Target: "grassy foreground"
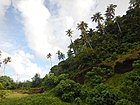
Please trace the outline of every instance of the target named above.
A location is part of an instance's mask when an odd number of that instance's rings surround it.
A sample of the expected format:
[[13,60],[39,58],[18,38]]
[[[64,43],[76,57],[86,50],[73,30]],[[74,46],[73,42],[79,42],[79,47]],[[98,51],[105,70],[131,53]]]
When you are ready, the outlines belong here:
[[0,101],[0,105],[75,105],[71,103],[62,102],[59,98],[53,96],[49,93],[37,94],[34,95],[22,94],[14,92],[14,93],[8,95],[6,99],[1,99]]

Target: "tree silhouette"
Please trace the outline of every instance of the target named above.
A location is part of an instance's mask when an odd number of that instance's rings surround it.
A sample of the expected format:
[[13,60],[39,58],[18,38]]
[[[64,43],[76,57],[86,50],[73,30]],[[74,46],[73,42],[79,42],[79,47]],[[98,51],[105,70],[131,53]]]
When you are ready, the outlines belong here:
[[77,29],[80,30],[81,30],[81,37],[83,40],[85,46],[89,45],[91,49],[92,47],[87,36],[87,32],[88,24],[83,21],[81,21],[81,22],[77,24]]
[[60,55],[60,57],[63,61],[65,57],[65,56],[66,55],[61,52]]
[[101,22],[104,20],[101,13],[99,12],[97,12],[97,13],[92,16],[94,17],[91,17],[92,21],[93,22],[97,22],[98,24],[98,26],[101,31],[102,34],[103,32],[103,28]]
[[50,59],[51,66],[52,68],[52,61],[51,57],[52,57],[51,53],[48,53],[46,57],[48,58],[46,59]]
[[115,8],[118,6],[116,5],[110,4],[107,8],[106,12],[105,10],[106,13],[105,14],[107,23],[111,22],[112,20],[115,16]]
[[62,52],[61,53],[59,49],[57,53],[55,53],[59,56],[58,57],[59,62],[61,59],[64,60],[65,56]]
[[66,31],[66,35],[70,38],[71,44],[70,49],[70,51],[72,46],[74,53],[75,55],[75,50],[74,45],[72,40],[72,36],[73,32],[71,29],[69,29]]
[[5,67],[8,62],[11,62],[11,57],[8,57],[3,60],[4,68],[3,69],[5,75]]

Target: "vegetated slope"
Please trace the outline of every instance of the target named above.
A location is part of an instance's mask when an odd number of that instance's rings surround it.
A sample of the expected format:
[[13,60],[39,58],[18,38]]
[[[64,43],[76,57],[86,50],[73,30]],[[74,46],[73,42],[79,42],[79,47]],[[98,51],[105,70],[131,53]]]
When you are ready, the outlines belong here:
[[[70,43],[68,54],[68,58],[62,61],[57,65],[52,68],[50,73],[46,75],[42,80],[37,74],[34,79],[31,83],[34,87],[35,84],[39,89],[41,87],[47,91],[52,90],[46,93],[29,96],[17,99],[4,99],[0,100],[0,104],[5,105],[18,105],[16,104],[25,105],[64,105],[70,104],[83,105],[140,105],[140,95],[139,97],[140,89],[140,29],[140,7],[138,2],[137,6],[136,4],[127,11],[126,14],[121,17],[115,17],[114,14],[108,14],[108,9],[107,8],[105,18],[103,24],[100,20],[104,20],[100,13],[96,13],[92,18],[94,22],[97,18],[98,15],[98,25],[96,30],[92,29],[93,28],[88,28],[88,24],[83,21],[80,22],[77,27],[81,32],[80,36],[81,37]],[[114,7],[115,9],[116,5],[109,5]],[[72,30],[66,31],[68,32]]]
[[[140,85],[138,81],[140,81],[140,23],[140,7],[136,7],[128,10],[125,15],[121,17],[117,17],[112,20],[108,21],[107,20],[102,24],[98,24],[96,31],[87,28],[87,24],[81,21],[80,25],[84,25],[82,29],[78,28],[81,30],[81,38],[77,39],[69,46],[70,48],[68,52],[69,57],[64,61],[61,62],[57,65],[52,68],[51,71],[56,77],[65,74],[69,75],[68,78],[80,83],[84,85],[77,89],[77,90],[81,92],[77,94],[74,90],[70,89],[69,92],[64,90],[66,84],[67,86],[67,81],[60,82],[56,85],[55,89],[56,95],[60,92],[59,96],[63,101],[72,102],[75,100],[81,101],[90,105],[123,105],[121,104],[128,105],[126,104],[133,105],[140,105],[140,96],[136,94],[140,92]],[[57,90],[62,89],[62,93]]]
[[[69,56],[66,60],[61,62],[57,65],[52,68],[51,72],[56,74],[57,75],[64,73],[68,73],[69,74],[71,79],[73,79],[78,82],[83,83],[85,79],[85,75],[88,71],[92,70],[93,67],[103,67],[113,69],[117,73],[124,73],[132,70],[132,64],[134,60],[136,60],[140,59],[140,8],[135,8],[127,11],[126,14],[121,17],[117,17],[109,22],[105,22],[105,24],[102,24],[104,32],[103,34],[97,26],[97,31],[94,31],[94,29],[85,29],[84,37],[82,36],[78,39],[75,40],[70,46],[70,51],[73,47],[74,53],[70,55],[68,51]],[[88,40],[90,44],[90,47],[88,43],[84,42],[84,40]],[[81,30],[81,35],[83,34]],[[83,38],[86,37],[86,39]]]

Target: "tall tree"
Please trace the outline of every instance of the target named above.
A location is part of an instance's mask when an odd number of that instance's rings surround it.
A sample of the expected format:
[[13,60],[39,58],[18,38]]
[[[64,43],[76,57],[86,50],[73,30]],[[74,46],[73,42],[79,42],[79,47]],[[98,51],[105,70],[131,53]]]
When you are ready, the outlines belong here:
[[5,67],[8,62],[11,62],[11,57],[8,57],[3,60],[4,66],[4,68],[3,69],[5,75]]
[[59,49],[56,54],[58,55],[58,59],[60,62],[61,58],[60,55],[61,53]]
[[46,59],[50,59],[51,66],[52,68],[52,61],[51,57],[52,57],[51,53],[48,53],[46,57],[48,58]]
[[80,30],[81,30],[82,35],[85,34],[88,27],[88,24],[83,21],[81,21],[81,22],[77,24],[77,29]]
[[72,43],[72,37],[73,31],[70,29],[69,28],[66,32],[66,34],[70,39],[72,45],[73,41]]
[[97,22],[98,24],[98,26],[102,33],[103,33],[103,27],[101,23],[104,19],[103,18],[101,13],[99,12],[97,12],[97,13],[92,16],[94,17],[91,17],[92,21],[93,22]]
[[88,24],[83,21],[81,21],[81,22],[77,24],[77,29],[80,30],[81,30],[81,38],[83,39],[84,43],[84,45],[87,45],[85,46],[89,45],[92,49],[92,47],[89,41],[87,36],[87,32]]
[[59,49],[57,53],[55,53],[59,56],[58,57],[59,62],[61,59],[64,60],[65,56],[62,52],[61,53]]
[[75,55],[75,50],[74,45],[72,40],[72,36],[73,32],[71,29],[69,29],[66,31],[66,35],[70,38],[71,44],[70,49],[71,51],[71,46],[74,52]]
[[61,52],[60,57],[63,61],[65,57],[65,56],[66,55]]
[[106,13],[105,14],[107,23],[111,22],[112,20],[115,16],[115,8],[118,6],[116,5],[110,4],[107,8],[106,12],[105,10]]
[[32,79],[32,88],[40,87],[42,83],[42,79],[40,78],[40,74],[36,73],[34,77]]

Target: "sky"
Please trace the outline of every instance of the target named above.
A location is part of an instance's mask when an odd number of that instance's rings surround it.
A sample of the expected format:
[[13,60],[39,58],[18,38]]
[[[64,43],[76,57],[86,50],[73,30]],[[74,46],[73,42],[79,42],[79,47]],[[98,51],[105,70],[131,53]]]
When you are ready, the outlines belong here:
[[[10,55],[12,62],[6,65],[5,75],[9,76],[15,80],[21,81],[30,80],[36,74],[34,73],[39,73],[42,78],[50,71],[51,66],[50,62],[46,57],[47,54],[50,53],[52,54],[52,62],[54,66],[59,63],[56,53],[59,50],[65,54],[67,53],[68,47],[70,43],[69,39],[66,35],[66,30],[70,28],[73,30],[73,39],[78,38],[79,33],[76,29],[77,23],[84,21],[88,23],[90,28],[96,26],[96,24],[91,22],[90,17],[97,12],[105,13],[106,7],[110,4],[116,4],[117,6],[116,10],[116,14],[121,16],[125,13],[128,8],[129,4],[129,0],[0,0],[0,49],[2,52],[2,56],[1,60]],[[4,75],[3,70],[3,65],[0,69],[0,76]]]

